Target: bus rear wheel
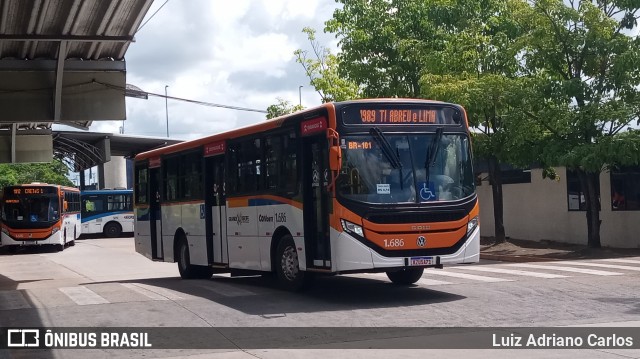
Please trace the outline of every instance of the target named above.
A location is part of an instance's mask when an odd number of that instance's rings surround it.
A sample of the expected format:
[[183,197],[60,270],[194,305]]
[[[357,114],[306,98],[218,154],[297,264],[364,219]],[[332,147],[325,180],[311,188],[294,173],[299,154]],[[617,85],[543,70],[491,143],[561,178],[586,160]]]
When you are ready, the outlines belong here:
[[387,271],[386,273],[388,277],[394,284],[401,285],[411,285],[415,283],[422,277],[425,268],[404,268],[397,271]]
[[115,238],[120,236],[122,232],[122,228],[119,224],[114,222],[111,222],[106,224],[103,230],[105,236],[111,238]]
[[190,257],[188,244],[187,240],[183,238],[178,245],[177,257],[178,267],[181,278],[186,279],[206,279],[211,277],[213,273],[213,268],[206,266],[191,265],[190,261]]
[[279,241],[276,252],[276,259],[275,268],[279,282],[284,289],[292,291],[299,291],[305,289],[310,285],[313,278],[311,273],[300,270],[297,251],[293,239],[290,235],[286,235]]
[[76,233],[76,229],[74,227],[74,233],[73,238],[71,242],[69,242],[69,246],[75,246]]

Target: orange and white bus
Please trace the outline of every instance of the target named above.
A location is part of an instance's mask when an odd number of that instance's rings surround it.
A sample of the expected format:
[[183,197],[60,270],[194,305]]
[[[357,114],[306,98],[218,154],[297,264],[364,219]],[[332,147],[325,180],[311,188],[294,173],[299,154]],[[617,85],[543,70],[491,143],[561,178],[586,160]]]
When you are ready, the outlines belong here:
[[182,278],[209,278],[214,271],[236,274],[274,272],[286,288],[300,289],[316,274],[335,274],[369,272],[386,272],[391,281],[398,284],[413,284],[422,276],[424,268],[441,267],[445,264],[478,262],[479,258],[479,209],[475,186],[469,131],[464,108],[454,104],[412,99],[374,99],[327,104],[246,127],[142,153],[135,157],[134,194],[136,251],[154,260],[177,263]]
[[0,247],[8,247],[13,250],[20,246],[43,245],[55,245],[61,252],[67,244],[73,246],[81,233],[80,204],[80,191],[76,188],[43,183],[33,183],[21,185],[9,186],[3,188],[2,209],[2,218],[0,242]]

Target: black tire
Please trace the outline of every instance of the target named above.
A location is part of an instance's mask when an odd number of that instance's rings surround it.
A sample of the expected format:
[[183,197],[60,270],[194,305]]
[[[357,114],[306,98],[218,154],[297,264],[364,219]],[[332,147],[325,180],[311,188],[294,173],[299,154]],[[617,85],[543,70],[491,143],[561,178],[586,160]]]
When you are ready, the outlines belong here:
[[386,273],[388,277],[394,284],[401,285],[411,285],[418,281],[422,276],[425,268],[404,268],[397,271],[387,271]]
[[69,246],[75,246],[76,233],[76,229],[74,227],[74,234],[73,238],[71,242],[69,242]]
[[297,251],[293,239],[289,234],[280,239],[276,252],[275,271],[276,271],[279,283],[284,289],[291,291],[300,291],[309,287],[313,279],[313,274],[300,270],[299,265]]
[[119,224],[115,222],[110,222],[105,225],[105,226],[103,230],[103,233],[105,237],[111,238],[115,238],[120,236],[122,232],[122,228],[121,228],[120,224]]
[[181,278],[186,279],[207,279],[211,277],[213,273],[213,268],[206,266],[191,265],[190,261],[190,257],[188,243],[186,239],[182,238],[178,244],[177,249],[177,262],[179,271]]
[[66,237],[66,228],[63,233],[63,244],[56,244],[56,250],[59,251],[63,251],[67,242]]

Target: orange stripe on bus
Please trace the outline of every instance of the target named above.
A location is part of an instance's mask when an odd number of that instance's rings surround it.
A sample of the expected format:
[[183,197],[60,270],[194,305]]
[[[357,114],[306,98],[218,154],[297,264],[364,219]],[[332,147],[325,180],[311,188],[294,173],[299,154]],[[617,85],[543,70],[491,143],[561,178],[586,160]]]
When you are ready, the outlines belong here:
[[289,205],[302,210],[302,203],[283,197],[271,195],[257,195],[255,196],[251,196],[231,198],[227,198],[228,206],[229,208],[246,207],[250,206],[249,202],[252,200],[264,200],[269,201],[280,202],[283,204]]

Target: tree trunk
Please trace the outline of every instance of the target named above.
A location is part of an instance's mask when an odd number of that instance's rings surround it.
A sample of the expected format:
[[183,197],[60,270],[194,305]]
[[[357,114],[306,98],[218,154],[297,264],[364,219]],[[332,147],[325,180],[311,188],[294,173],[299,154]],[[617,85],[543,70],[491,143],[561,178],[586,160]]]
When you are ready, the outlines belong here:
[[495,233],[495,243],[504,243],[506,240],[503,216],[504,212],[503,207],[502,179],[499,160],[495,156],[491,156],[488,158],[489,176],[489,181],[492,187]]
[[599,198],[597,189],[599,173],[587,172],[581,169],[577,169],[578,177],[581,185],[581,189],[585,196],[586,206],[586,215],[588,231],[588,239],[587,243],[589,248],[601,248],[600,235],[600,229],[601,221],[599,216],[600,208]]

